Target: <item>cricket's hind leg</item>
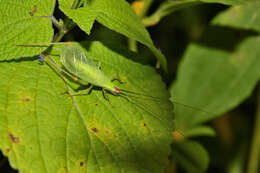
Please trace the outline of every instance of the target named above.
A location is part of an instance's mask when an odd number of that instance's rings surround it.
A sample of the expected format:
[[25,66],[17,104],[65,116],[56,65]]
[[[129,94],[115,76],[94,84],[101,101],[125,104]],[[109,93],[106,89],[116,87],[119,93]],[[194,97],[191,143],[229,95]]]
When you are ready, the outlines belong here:
[[[107,95],[108,93],[108,91],[103,88],[102,87],[103,98],[104,96],[105,100],[107,100],[109,104],[113,107],[114,107],[114,104],[112,104]],[[114,95],[112,92],[111,93]],[[110,93],[110,92],[109,91],[109,93]]]
[[91,91],[93,87],[93,85],[90,85],[88,88],[77,92],[77,93],[71,95],[73,96],[84,95],[88,95]]
[[72,79],[76,82],[80,81],[79,80],[79,79],[68,72],[66,70],[62,69],[61,68],[62,73],[63,73]]
[[62,94],[67,94],[71,96],[77,96],[84,95],[88,95],[91,91],[93,87],[93,85],[91,85],[86,89],[82,89],[84,90],[77,91],[77,93],[73,93],[73,94],[68,92],[68,91],[63,92]]

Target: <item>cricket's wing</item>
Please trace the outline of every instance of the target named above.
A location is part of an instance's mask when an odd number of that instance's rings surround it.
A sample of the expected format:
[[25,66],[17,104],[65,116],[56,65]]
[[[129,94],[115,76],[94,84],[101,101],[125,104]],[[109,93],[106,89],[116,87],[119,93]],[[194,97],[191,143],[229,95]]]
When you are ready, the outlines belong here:
[[77,75],[81,72],[78,71],[80,70],[79,66],[84,65],[84,64],[88,66],[93,66],[97,67],[97,66],[92,60],[88,58],[83,50],[79,46],[73,45],[65,45],[61,51],[60,58],[61,62],[65,67],[67,70],[76,75]]

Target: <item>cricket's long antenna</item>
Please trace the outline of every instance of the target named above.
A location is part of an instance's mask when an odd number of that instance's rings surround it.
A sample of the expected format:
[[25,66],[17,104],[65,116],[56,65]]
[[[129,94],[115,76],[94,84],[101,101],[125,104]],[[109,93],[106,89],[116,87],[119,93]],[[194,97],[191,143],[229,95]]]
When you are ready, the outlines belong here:
[[[120,95],[119,96],[125,99],[132,104],[133,104],[137,107],[152,115],[153,117],[157,119],[161,122],[163,123],[163,122],[167,120],[161,117],[157,114],[147,109],[143,106],[140,104],[135,103],[135,102],[128,98],[128,95],[124,94],[122,94]],[[168,128],[170,127],[165,127],[167,130],[172,131]]]
[[[148,98],[152,98],[152,100],[155,100],[157,102],[162,102],[166,101],[166,100],[167,99],[161,98],[160,98],[144,94],[131,91],[121,89],[121,91],[124,91],[119,94],[121,94],[125,96],[136,98],[141,98],[137,96],[139,95],[144,96]],[[213,115],[212,114],[216,115],[215,114],[209,111],[207,111],[203,109],[193,106],[188,105],[177,101],[171,99],[172,102],[178,105],[180,105],[184,107],[199,111],[209,114]],[[132,95],[129,94],[134,94]],[[171,100],[167,100],[168,101],[169,101]]]
[[209,114],[213,115],[211,114],[216,115],[213,113],[200,108],[188,105],[174,100],[172,100],[172,102],[178,104],[176,105],[180,105],[184,107],[189,108],[200,111],[205,113]]
[[[160,98],[148,95],[141,93],[131,91],[123,89],[121,89],[121,94],[127,95],[133,97],[143,96],[146,97],[154,99],[158,101],[164,100],[164,98]],[[132,94],[134,95],[129,95]]]

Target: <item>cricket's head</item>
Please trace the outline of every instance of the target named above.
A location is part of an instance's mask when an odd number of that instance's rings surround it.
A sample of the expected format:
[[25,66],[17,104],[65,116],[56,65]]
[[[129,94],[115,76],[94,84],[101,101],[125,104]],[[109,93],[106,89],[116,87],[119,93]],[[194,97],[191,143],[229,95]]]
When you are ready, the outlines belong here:
[[120,94],[121,91],[120,88],[119,88],[116,86],[114,86],[114,92],[118,94]]

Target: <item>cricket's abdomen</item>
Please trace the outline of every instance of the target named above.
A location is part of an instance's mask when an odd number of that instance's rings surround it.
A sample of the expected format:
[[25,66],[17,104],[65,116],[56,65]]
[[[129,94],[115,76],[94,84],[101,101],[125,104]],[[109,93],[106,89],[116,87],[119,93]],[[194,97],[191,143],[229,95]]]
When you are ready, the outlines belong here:
[[87,81],[92,84],[97,86],[104,87],[105,87],[106,84],[110,82],[110,79],[99,69],[95,67],[87,65],[83,64],[85,65],[80,65],[79,69],[81,69],[78,75],[82,80]]
[[86,65],[82,65],[80,69],[82,69],[81,74],[79,74],[79,75],[81,79],[94,85],[97,86],[104,88],[110,91],[118,93],[118,87],[114,84],[112,83],[111,79],[104,74],[99,68],[96,68],[92,66]]

